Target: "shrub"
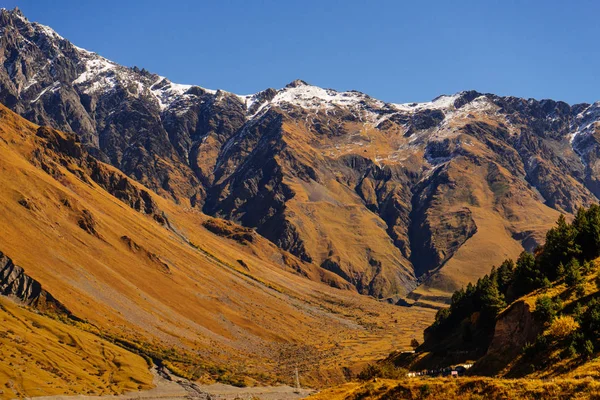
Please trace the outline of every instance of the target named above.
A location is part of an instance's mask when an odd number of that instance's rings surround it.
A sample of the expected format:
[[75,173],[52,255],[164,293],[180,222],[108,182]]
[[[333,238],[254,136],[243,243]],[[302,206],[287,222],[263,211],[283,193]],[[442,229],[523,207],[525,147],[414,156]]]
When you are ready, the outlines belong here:
[[526,343],[522,350],[524,356],[531,359],[548,349],[548,342],[547,337],[542,335],[538,335],[534,343]]
[[557,317],[552,323],[547,333],[554,338],[563,339],[568,337],[580,327],[579,323],[570,315],[566,315]]
[[583,283],[579,283],[575,288],[576,294],[578,298],[584,297],[586,293],[585,285]]
[[374,378],[395,379],[400,379],[406,377],[407,370],[400,368],[395,367],[392,363],[379,363],[377,364],[370,364],[366,365],[363,369],[357,376],[359,380],[365,381],[370,380]]
[[532,358],[535,353],[535,348],[534,343],[528,342],[526,342],[522,349],[522,352],[525,357]]
[[588,337],[592,337],[595,338],[600,337],[600,300],[594,299],[588,303],[586,311],[583,314],[581,318],[581,323],[582,329]]
[[569,350],[572,346],[572,356],[574,357],[580,354],[585,354],[589,352],[589,348],[586,350],[587,343],[586,335],[580,330],[578,330],[573,332],[571,336]]
[[576,348],[574,344],[570,344],[566,351],[568,357],[573,358],[577,357],[579,355]]
[[572,316],[578,321],[580,321],[584,311],[582,305],[579,303],[577,303],[573,309],[573,310],[571,313]]
[[379,367],[375,364],[368,364],[361,370],[357,376],[358,379],[361,380],[365,381],[375,378],[373,377],[378,377],[380,373],[381,372]]
[[583,274],[588,274],[592,273],[595,267],[594,263],[589,261],[585,261],[582,265],[582,269],[581,269]]

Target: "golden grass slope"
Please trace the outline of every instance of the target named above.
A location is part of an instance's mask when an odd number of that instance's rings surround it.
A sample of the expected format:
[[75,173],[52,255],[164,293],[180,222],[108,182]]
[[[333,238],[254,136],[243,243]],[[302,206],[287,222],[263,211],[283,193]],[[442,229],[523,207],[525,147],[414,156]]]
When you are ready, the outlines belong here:
[[595,399],[600,398],[600,382],[592,380],[557,379],[550,381],[546,381],[535,379],[516,379],[512,380],[504,379],[460,377],[462,378],[409,378],[402,380],[391,380],[381,379],[371,382],[354,382],[324,391],[308,398],[312,400],[359,400],[363,399],[382,400],[395,400],[399,399],[414,400],[453,400],[457,399],[474,400],[484,399],[492,400],[521,399],[525,400],[554,399]]
[[[86,183],[63,167],[59,167],[62,176],[58,181],[29,162],[31,153],[42,144],[34,135],[37,127],[5,109],[0,109],[0,248],[77,316],[92,323],[102,335],[124,339],[140,349],[162,349],[160,355],[171,354],[171,362],[196,378],[226,373],[241,376],[267,374],[272,377],[277,374],[277,357],[284,345],[305,346],[318,354],[320,359],[306,378],[320,384],[340,381],[342,367],[383,357],[392,350],[408,345],[411,336],[417,336],[433,317],[431,310],[398,308],[354,293],[310,281],[289,266],[302,263],[257,235],[252,243],[242,244],[210,232],[201,225],[208,217],[196,211],[190,211],[158,196],[151,195],[171,223],[167,227],[127,206],[94,183]],[[78,225],[84,211],[94,220],[96,234],[91,234]],[[21,199],[26,199],[30,207],[23,207]],[[226,369],[208,368],[218,364]]]
[[152,388],[152,376],[144,359],[98,337],[45,316],[40,315],[19,306],[4,298],[0,298],[0,398],[4,399],[59,394],[113,394]]

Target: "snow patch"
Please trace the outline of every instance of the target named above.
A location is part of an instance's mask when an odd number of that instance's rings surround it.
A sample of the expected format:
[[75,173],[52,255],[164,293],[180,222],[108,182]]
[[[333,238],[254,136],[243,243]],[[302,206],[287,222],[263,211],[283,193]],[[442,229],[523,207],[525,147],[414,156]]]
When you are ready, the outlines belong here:
[[587,136],[594,133],[600,119],[600,102],[596,102],[585,109],[576,116],[573,132],[569,133],[568,136],[570,142],[575,151],[579,154],[586,153],[585,149],[577,148],[575,141],[581,136]]
[[[184,100],[191,95],[186,93],[195,85],[178,84],[171,82],[166,77],[159,76],[155,83],[150,87],[150,91],[157,100],[160,110],[165,110],[175,103],[178,102],[178,106],[180,106],[177,112],[182,113],[186,111],[186,107],[181,108],[184,104],[179,102],[180,100]],[[199,87],[204,91],[210,94],[215,95],[217,91]]]
[[47,36],[52,37],[50,38],[61,40],[66,40],[51,28],[47,26],[35,22],[31,24],[37,29]]
[[36,98],[29,102],[32,104],[38,101],[45,93],[49,91],[53,93],[54,92],[59,89],[61,85],[60,82],[54,82],[52,85],[46,88],[40,92]]

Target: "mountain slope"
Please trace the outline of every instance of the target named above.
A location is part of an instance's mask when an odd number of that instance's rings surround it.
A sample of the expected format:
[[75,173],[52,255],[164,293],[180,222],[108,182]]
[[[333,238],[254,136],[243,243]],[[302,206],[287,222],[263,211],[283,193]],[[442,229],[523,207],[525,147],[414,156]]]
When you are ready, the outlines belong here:
[[[289,375],[282,372],[279,355],[292,350],[312,361],[303,379],[318,384],[343,379],[341,366],[372,360],[408,340],[407,332],[415,332],[433,316],[429,310],[399,308],[334,286],[349,289],[348,284],[336,275],[285,252],[249,229],[204,215],[195,209],[187,209],[154,194],[116,169],[89,156],[74,135],[35,125],[0,106],[0,224],[0,249],[33,280],[77,318],[85,321],[90,331],[140,353],[164,362],[190,376],[222,380],[254,376],[264,380],[287,379]],[[317,283],[313,280],[325,280],[329,285]]]
[[[284,250],[317,267],[329,270],[361,293],[395,301],[425,282],[409,296],[422,304],[438,307],[454,290],[489,271],[486,267],[541,244],[542,235],[560,212],[573,213],[578,207],[597,201],[599,103],[572,105],[550,100],[519,99],[469,91],[440,97],[429,103],[397,104],[385,103],[356,91],[339,92],[296,81],[279,90],[271,89],[245,96],[175,83],[136,67],[124,67],[77,47],[47,27],[29,21],[17,10],[3,10],[0,19],[0,101],[34,122],[76,133],[90,154],[113,165],[166,198],[252,228]],[[485,258],[485,263],[473,262],[475,256]]]

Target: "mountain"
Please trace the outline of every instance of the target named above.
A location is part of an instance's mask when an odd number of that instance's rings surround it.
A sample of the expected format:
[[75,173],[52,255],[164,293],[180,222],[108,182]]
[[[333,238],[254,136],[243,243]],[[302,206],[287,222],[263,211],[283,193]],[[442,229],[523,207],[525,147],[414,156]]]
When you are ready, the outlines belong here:
[[[411,335],[417,335],[433,317],[432,310],[399,307],[357,294],[341,277],[306,262],[281,249],[251,230],[222,219],[215,219],[161,197],[113,167],[90,156],[74,134],[35,125],[0,105],[0,302],[0,316],[10,324],[0,328],[0,382],[13,382],[11,389],[0,388],[0,398],[71,392],[115,393],[152,385],[145,360],[166,366],[184,376],[239,384],[259,382],[289,381],[291,375],[285,354],[308,366],[301,370],[303,383],[322,384],[344,380],[344,370],[384,355],[395,347],[407,345]],[[63,364],[59,355],[67,348],[68,352]]]
[[[439,307],[455,290],[489,271],[489,266],[542,244],[544,233],[561,213],[572,214],[577,208],[598,201],[598,130],[600,103],[571,105],[558,101],[503,97],[471,91],[441,96],[428,103],[388,104],[356,91],[343,92],[315,87],[297,79],[280,90],[270,89],[244,96],[175,83],[138,67],[126,68],[74,45],[46,26],[30,22],[17,10],[0,12],[0,101],[32,122],[75,133],[88,153],[104,162],[109,163],[160,195],[181,205],[252,228],[279,247],[317,268],[331,272],[360,293],[397,302]],[[328,276],[325,281],[340,285]]]

